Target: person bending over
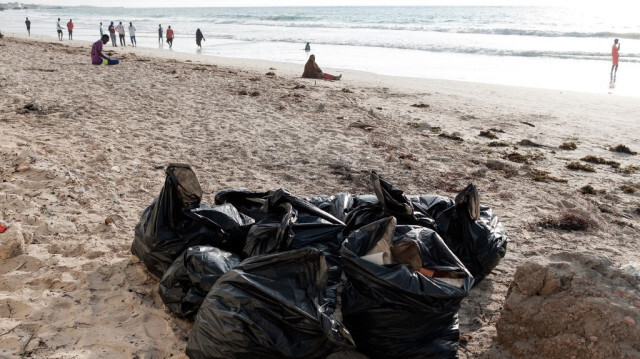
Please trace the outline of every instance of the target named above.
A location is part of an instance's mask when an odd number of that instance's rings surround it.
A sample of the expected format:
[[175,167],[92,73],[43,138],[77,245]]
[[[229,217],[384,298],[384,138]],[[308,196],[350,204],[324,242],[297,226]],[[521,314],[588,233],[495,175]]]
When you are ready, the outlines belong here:
[[618,39],[614,39],[614,43],[612,47],[612,66],[611,70],[610,83],[613,84],[615,83],[616,79],[617,70],[619,61],[619,56],[620,44]]
[[302,78],[325,79],[332,80],[340,80],[343,74],[336,76],[323,72],[315,62],[315,55],[311,54],[305,66],[304,71],[302,75]]
[[115,65],[119,64],[119,60],[115,59],[110,59],[107,55],[103,53],[103,45],[109,42],[110,36],[104,33],[99,40],[95,42],[92,46],[91,54],[92,64],[97,65],[105,64],[106,65]]

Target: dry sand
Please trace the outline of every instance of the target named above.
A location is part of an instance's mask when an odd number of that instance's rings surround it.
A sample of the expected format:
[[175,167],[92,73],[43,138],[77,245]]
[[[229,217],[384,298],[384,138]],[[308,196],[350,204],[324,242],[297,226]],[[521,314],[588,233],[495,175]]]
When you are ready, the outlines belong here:
[[[492,207],[504,224],[511,239],[508,254],[494,272],[470,293],[460,310],[461,358],[512,358],[496,341],[496,323],[517,265],[531,257],[565,251],[595,253],[608,257],[616,266],[637,262],[640,251],[640,195],[622,192],[621,184],[640,189],[640,168],[625,174],[607,165],[594,164],[596,172],[572,171],[565,166],[589,154],[639,167],[639,156],[609,152],[608,146],[623,144],[638,152],[640,100],[632,98],[443,81],[386,77],[352,71],[325,70],[344,74],[342,81],[330,82],[299,79],[302,67],[256,61],[211,58],[150,50],[118,49],[122,64],[114,67],[90,65],[90,44],[36,42],[10,35],[0,40],[0,211],[11,227],[0,236],[4,243],[11,238],[22,244],[23,254],[0,261],[0,357],[76,358],[117,357],[151,358],[182,357],[191,324],[168,314],[157,293],[158,282],[130,252],[134,228],[143,210],[159,192],[165,175],[158,167],[174,161],[193,165],[210,204],[216,191],[232,186],[263,190],[284,187],[300,197],[341,192],[372,193],[367,186],[368,171],[375,170],[409,194],[433,193],[452,196],[471,181],[481,189],[481,202]],[[567,212],[582,214],[594,221],[598,228],[575,232],[537,228],[536,221]],[[532,174],[536,168],[569,182],[534,181]],[[532,154],[531,164],[516,163],[503,158],[509,153]],[[584,195],[577,190],[588,184],[607,193]],[[576,143],[577,150],[562,150],[557,147],[568,140]],[[499,139],[480,137],[480,131],[492,129]],[[531,140],[543,147],[518,146],[520,140]],[[506,141],[509,147],[488,147],[489,141]],[[120,216],[113,226],[103,224],[108,215]],[[464,142],[438,136],[458,132]]]

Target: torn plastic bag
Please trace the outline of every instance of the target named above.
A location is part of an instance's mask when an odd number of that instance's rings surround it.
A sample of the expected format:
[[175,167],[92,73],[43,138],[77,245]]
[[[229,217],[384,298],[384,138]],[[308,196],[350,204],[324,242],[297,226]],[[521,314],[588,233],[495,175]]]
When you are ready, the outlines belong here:
[[353,346],[349,333],[334,316],[326,314],[322,305],[326,282],[326,262],[321,252],[314,249],[303,249],[248,258],[218,280],[207,296],[198,313],[185,351],[191,359],[218,358],[323,358],[335,351]]
[[217,205],[228,203],[232,204],[240,212],[252,218],[256,221],[260,221],[266,217],[266,213],[263,213],[261,209],[266,201],[267,196],[271,194],[271,191],[261,192],[253,191],[243,188],[233,188],[229,189],[225,189],[217,192],[214,200]]
[[240,256],[209,246],[195,246],[189,248],[175,260],[165,273],[160,283],[159,292],[161,298],[170,311],[182,318],[193,319],[208,292],[222,275],[235,267],[241,262]]
[[418,225],[429,228],[435,228],[435,224],[433,218],[412,205],[411,201],[403,194],[403,191],[395,187],[390,183],[382,179],[377,173],[372,171],[370,177],[371,182],[377,199],[375,202],[367,201],[358,201],[362,203],[348,213],[345,220],[346,226],[344,233],[347,235],[353,231],[363,226],[389,216],[394,216],[397,220],[399,224],[408,225]]
[[[166,270],[179,255],[190,246],[199,245],[211,245],[227,250],[242,248],[245,240],[244,233],[248,232],[248,227],[253,223],[253,219],[240,215],[231,205],[214,207],[205,204],[201,204],[202,190],[195,174],[190,166],[182,164],[171,164],[167,166],[165,183],[158,197],[144,210],[138,223],[135,228],[135,236],[131,249],[132,253],[139,257],[151,273],[161,278]],[[241,229],[235,227],[246,227]]]
[[[373,358],[457,358],[459,333],[457,315],[462,299],[466,297],[473,283],[473,278],[460,261],[433,230],[417,226],[396,226],[395,217],[388,217],[360,228],[352,233],[343,243],[341,251],[344,272],[347,278],[342,295],[342,311],[344,323],[351,333],[359,351]],[[454,274],[459,278],[459,285],[454,285],[439,279],[424,275],[405,264],[378,265],[360,257],[365,255],[391,232],[394,244],[413,241],[419,250],[422,267],[429,271]]]
[[337,286],[342,274],[339,253],[344,223],[328,213],[318,208],[306,200],[294,196],[284,189],[279,189],[271,193],[267,198],[262,211],[267,214],[267,217],[254,225],[249,232],[243,254],[247,257],[304,248],[314,248],[323,252],[329,267],[328,272],[328,291],[326,296],[330,303],[330,309],[335,309]]
[[306,200],[320,209],[330,214],[341,221],[344,221],[346,216],[347,212],[353,208],[356,201],[357,201],[356,197],[348,193],[340,193],[334,196],[318,196],[304,199]]
[[[508,239],[503,226],[499,221],[497,216],[493,215],[491,208],[479,205],[479,195],[475,185],[470,184],[458,194],[453,202],[440,200],[432,198],[419,198],[420,204],[426,207],[431,207],[430,211],[436,216],[436,230],[451,249],[473,275],[477,284],[492,271],[506,254]],[[450,204],[447,209],[442,210],[445,203]]]

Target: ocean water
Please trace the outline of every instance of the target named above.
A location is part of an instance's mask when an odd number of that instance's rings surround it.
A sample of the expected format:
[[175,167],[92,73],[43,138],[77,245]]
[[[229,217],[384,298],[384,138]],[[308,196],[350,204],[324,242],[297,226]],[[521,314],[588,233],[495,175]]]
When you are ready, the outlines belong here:
[[[634,11],[541,7],[459,7],[425,6],[421,7],[276,7],[254,8],[148,8],[66,7],[54,9],[11,10],[0,12],[0,31],[26,33],[24,21],[27,15],[32,22],[32,36],[56,36],[56,21],[59,16],[64,25],[71,17],[75,24],[74,39],[96,41],[99,35],[98,26],[101,21],[106,31],[109,22],[135,23],[138,46],[158,48],[157,24],[171,25],[177,35],[172,50],[165,44],[163,50],[185,52],[236,58],[262,59],[300,64],[301,70],[309,54],[302,50],[307,41],[321,68],[351,69],[395,76],[444,79],[553,89],[640,96],[640,24]],[[620,64],[615,90],[609,90],[609,76],[611,68],[611,47],[615,37],[621,41]],[[206,37],[202,51],[196,49],[195,32],[199,27]]]

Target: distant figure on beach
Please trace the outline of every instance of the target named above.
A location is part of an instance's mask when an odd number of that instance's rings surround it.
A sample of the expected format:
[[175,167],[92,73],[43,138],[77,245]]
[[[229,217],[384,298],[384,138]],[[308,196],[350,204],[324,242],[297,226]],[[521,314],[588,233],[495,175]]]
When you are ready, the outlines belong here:
[[119,35],[120,45],[122,46],[126,46],[125,35],[125,30],[123,25],[122,24],[120,21],[118,26],[116,26],[116,31],[117,31]]
[[160,23],[159,25],[158,32],[159,40],[159,44],[162,45],[163,43],[163,29]]
[[112,42],[112,46],[115,47],[117,47],[116,39],[114,22],[112,20],[110,24],[108,27],[109,34]]
[[69,40],[72,40],[72,34],[74,26],[74,25],[71,18],[68,23],[66,25],[68,30],[68,34]]
[[60,22],[60,18],[58,18],[57,25],[57,32],[59,41],[62,41],[63,39],[63,28],[61,26]]
[[613,87],[615,84],[619,60],[619,56],[620,44],[618,39],[614,39],[614,43],[612,47],[612,64],[610,80],[610,87]]
[[310,50],[310,44],[311,43],[307,42],[304,50],[307,52],[311,51]]
[[131,21],[130,23],[129,30],[130,38],[132,46],[136,47],[137,46],[136,37],[135,35],[136,29],[133,25]]
[[171,50],[174,37],[174,32],[172,28],[171,30],[171,26],[168,26],[166,32],[166,41],[170,48]]
[[199,28],[198,28],[195,35],[196,35],[196,43],[198,47],[202,48],[201,43],[202,40],[206,41],[206,40],[203,35],[203,34]]
[[336,76],[323,72],[315,62],[315,55],[311,54],[305,66],[304,71],[301,78],[323,79],[334,80],[340,80],[343,74]]
[[99,40],[92,44],[91,56],[92,64],[97,65],[105,64],[106,65],[115,65],[119,64],[119,60],[115,59],[110,59],[107,55],[103,53],[103,45],[109,42],[109,35],[103,34]]
[[31,23],[29,19],[27,18],[29,17],[27,17],[25,22],[29,37],[30,35],[30,27]]
[[100,34],[101,38],[103,34],[104,36],[103,25],[101,21],[100,24],[99,28]]

